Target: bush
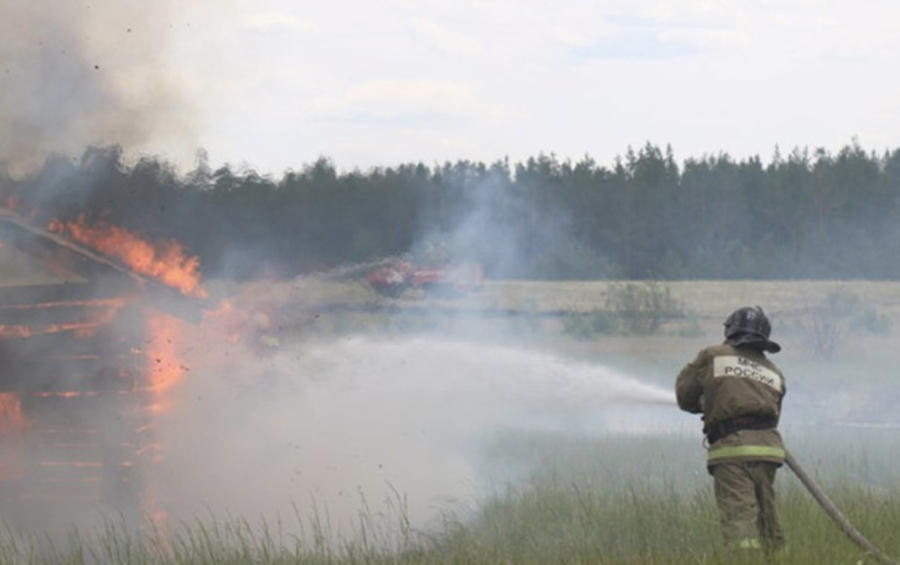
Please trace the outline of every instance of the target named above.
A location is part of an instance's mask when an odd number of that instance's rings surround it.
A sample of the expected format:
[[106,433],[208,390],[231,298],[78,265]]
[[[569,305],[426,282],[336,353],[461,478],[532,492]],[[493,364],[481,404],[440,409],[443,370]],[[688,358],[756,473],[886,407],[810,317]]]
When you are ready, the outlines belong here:
[[616,284],[612,285],[609,290],[606,301],[606,308],[614,315],[618,322],[620,332],[629,335],[650,335],[658,333],[663,323],[668,320],[684,317],[684,310],[680,302],[672,296],[670,288],[657,282],[651,282]]
[[614,284],[610,286],[605,303],[605,309],[592,311],[585,313],[567,313],[562,317],[563,332],[580,339],[589,339],[599,334],[638,335],[651,335],[659,333],[664,322],[685,317],[685,313],[681,303],[672,296],[669,288],[656,282]]
[[881,335],[890,335],[892,323],[889,317],[866,305],[860,297],[851,291],[844,289],[838,289],[828,293],[818,305],[807,306],[804,319],[799,323],[805,335],[805,342],[813,354],[830,360],[836,356],[841,344],[850,333],[861,331]]
[[873,308],[867,308],[854,318],[852,325],[853,329],[861,329],[869,333],[880,335],[890,335],[892,328],[892,320],[888,315],[879,313]]

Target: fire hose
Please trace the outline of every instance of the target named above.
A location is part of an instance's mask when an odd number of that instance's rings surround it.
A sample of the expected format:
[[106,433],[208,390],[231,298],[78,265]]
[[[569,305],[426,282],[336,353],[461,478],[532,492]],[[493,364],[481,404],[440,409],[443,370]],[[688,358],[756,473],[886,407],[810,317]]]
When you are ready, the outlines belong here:
[[790,452],[786,452],[785,462],[817,502],[837,525],[856,545],[883,565],[900,565],[897,561],[887,555],[874,545],[857,530],[842,513],[813,479],[804,470]]

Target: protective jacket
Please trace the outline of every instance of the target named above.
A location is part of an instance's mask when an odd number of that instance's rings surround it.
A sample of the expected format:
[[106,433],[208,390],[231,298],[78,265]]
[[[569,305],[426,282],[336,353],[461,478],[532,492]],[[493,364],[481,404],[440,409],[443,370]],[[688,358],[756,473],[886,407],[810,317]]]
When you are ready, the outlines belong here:
[[709,441],[707,465],[712,466],[716,464],[752,460],[769,461],[780,464],[784,462],[785,452],[781,437],[777,429],[783,399],[786,389],[784,377],[777,367],[757,348],[746,346],[733,346],[727,342],[701,350],[696,358],[682,369],[676,380],[676,396],[680,408],[691,413],[703,413],[704,431]]

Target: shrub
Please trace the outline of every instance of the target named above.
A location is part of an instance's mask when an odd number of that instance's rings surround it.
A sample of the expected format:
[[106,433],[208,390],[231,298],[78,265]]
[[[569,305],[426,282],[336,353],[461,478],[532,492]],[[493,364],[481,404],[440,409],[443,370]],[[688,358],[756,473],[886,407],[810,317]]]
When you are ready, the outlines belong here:
[[812,353],[830,360],[836,356],[842,342],[852,333],[862,331],[882,335],[890,335],[892,323],[889,317],[866,305],[858,295],[846,289],[837,289],[828,293],[819,304],[806,307],[804,318],[800,322],[805,341]]
[[867,308],[858,315],[854,317],[852,324],[853,329],[861,329],[869,333],[880,335],[890,335],[892,328],[892,320],[888,315],[880,313],[873,308]]
[[638,283],[613,284],[609,289],[606,301],[606,307],[615,317],[618,321],[620,332],[629,335],[650,335],[658,333],[664,321],[684,317],[684,310],[680,302],[672,296],[670,288],[654,281]]
[[656,282],[628,283],[614,284],[609,287],[604,309],[598,309],[583,313],[567,313],[562,317],[563,332],[580,339],[589,339],[599,334],[638,335],[652,335],[658,333],[666,321],[685,317],[684,309],[681,303],[673,297],[669,288]]

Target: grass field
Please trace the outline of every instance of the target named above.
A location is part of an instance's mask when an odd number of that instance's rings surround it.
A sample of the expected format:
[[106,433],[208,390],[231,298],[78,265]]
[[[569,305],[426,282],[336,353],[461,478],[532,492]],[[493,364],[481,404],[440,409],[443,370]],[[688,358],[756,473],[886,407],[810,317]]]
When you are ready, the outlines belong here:
[[[762,558],[740,560],[722,550],[708,476],[698,468],[694,442],[681,438],[568,437],[531,434],[498,438],[494,458],[528,460],[531,471],[523,480],[502,487],[470,509],[448,509],[445,523],[427,532],[408,528],[401,511],[390,516],[360,513],[357,534],[338,545],[303,543],[281,534],[279,524],[256,524],[244,518],[205,521],[180,529],[174,534],[135,538],[112,527],[99,535],[76,535],[53,548],[35,551],[28,544],[4,539],[0,545],[2,563],[289,563],[334,564],[354,563],[517,564],[569,563],[630,565],[764,563]],[[890,554],[900,555],[900,476],[894,461],[880,457],[895,439],[870,439],[851,451],[863,459],[847,459],[828,444],[810,445],[802,451],[845,514],[874,542]],[[771,562],[798,564],[874,563],[843,537],[792,476],[784,469],[778,478],[779,508],[789,546]]]
[[[721,549],[716,512],[699,436],[678,433],[597,433],[508,429],[486,436],[479,463],[493,478],[481,485],[477,499],[446,501],[439,510],[442,519],[426,526],[410,521],[403,484],[393,485],[396,495],[388,506],[361,504],[354,528],[333,539],[327,517],[315,508],[301,507],[283,523],[251,516],[220,516],[136,535],[118,528],[114,519],[104,532],[77,532],[53,543],[12,532],[0,535],[0,563],[280,563],[347,564],[353,563],[518,564],[570,563],[630,565],[763,563],[758,555],[743,561]],[[900,442],[896,372],[900,359],[894,329],[882,335],[844,328],[842,347],[826,360],[816,355],[801,324],[832,291],[847,291],[895,324],[900,323],[900,283],[840,282],[667,282],[698,330],[688,334],[669,327],[651,336],[601,335],[576,340],[561,333],[554,312],[588,312],[603,307],[610,283],[555,283],[491,282],[478,294],[452,299],[412,295],[387,302],[360,285],[300,280],[241,288],[244,304],[273,301],[284,315],[281,339],[305,340],[312,334],[373,333],[412,334],[426,332],[522,346],[580,360],[599,362],[668,389],[678,369],[702,347],[721,338],[721,321],[734,307],[760,303],[769,313],[784,351],[776,358],[789,380],[782,431],[792,452],[864,534],[889,554],[900,557]],[[786,468],[778,477],[779,511],[789,546],[773,562],[797,564],[874,563],[841,534]],[[237,296],[236,288],[224,285],[213,288],[213,297]],[[340,308],[309,321],[308,311],[326,305]],[[443,309],[437,317],[421,311],[423,306]],[[310,535],[296,537],[296,522]]]

